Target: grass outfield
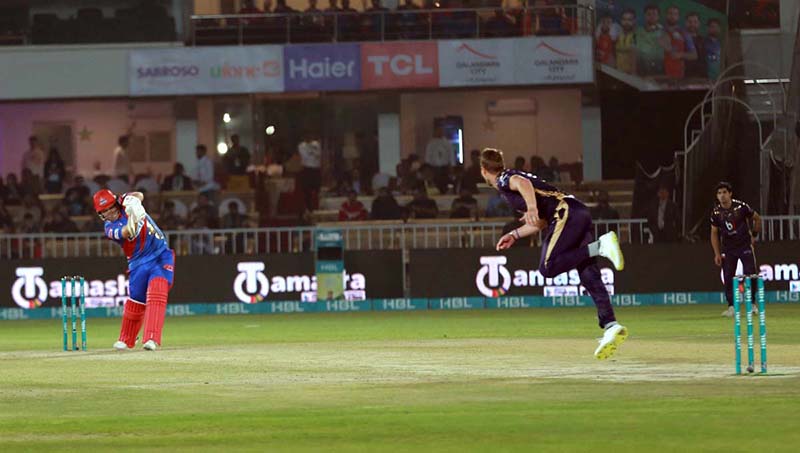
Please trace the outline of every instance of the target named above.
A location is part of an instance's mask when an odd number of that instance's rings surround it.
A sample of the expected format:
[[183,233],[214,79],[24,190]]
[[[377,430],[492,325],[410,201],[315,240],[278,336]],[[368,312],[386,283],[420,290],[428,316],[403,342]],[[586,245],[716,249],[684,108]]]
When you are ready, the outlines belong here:
[[800,409],[800,306],[770,306],[768,310],[770,377],[733,377],[732,321],[719,316],[722,306],[644,307],[617,310],[632,334],[613,361],[599,362],[591,356],[601,331],[594,326],[594,310],[573,308],[503,311],[322,314],[167,318],[164,349],[156,352],[110,352],[118,331],[118,319],[89,319],[89,353],[60,352],[60,320],[0,322],[0,450],[110,451],[246,450],[259,451],[701,451],[796,451],[800,441],[797,419]]

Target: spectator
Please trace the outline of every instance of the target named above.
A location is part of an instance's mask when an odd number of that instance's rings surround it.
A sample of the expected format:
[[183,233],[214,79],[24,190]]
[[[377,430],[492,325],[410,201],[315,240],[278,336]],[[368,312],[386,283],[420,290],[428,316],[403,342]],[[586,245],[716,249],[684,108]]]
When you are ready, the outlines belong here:
[[129,183],[132,181],[132,170],[128,150],[130,135],[123,135],[118,138],[118,146],[114,149],[115,162],[112,176],[117,177]]
[[40,184],[44,173],[43,173],[45,161],[45,153],[40,144],[36,136],[29,136],[29,149],[22,155],[22,163],[21,174],[25,175],[25,170],[28,170],[34,178],[36,184]]
[[336,13],[342,10],[339,8],[338,4],[338,0],[328,0],[329,7],[325,9],[326,14],[327,13]]
[[525,171],[525,160],[522,156],[515,158],[514,162],[513,169],[519,171]]
[[376,191],[382,187],[389,187],[392,181],[392,177],[386,173],[378,172],[373,175],[371,183],[372,189],[374,191]]
[[60,207],[55,207],[52,212],[50,221],[45,224],[43,228],[43,232],[62,233],[70,233],[79,232],[77,225],[64,213]]
[[7,198],[8,194],[8,190],[2,177],[1,175],[0,177],[0,200],[5,201]]
[[508,16],[502,8],[496,8],[494,11],[494,15],[485,22],[483,29],[484,36],[492,38],[505,37],[509,37],[515,35],[515,25],[511,18]]
[[6,204],[10,206],[15,205],[19,205],[24,195],[24,191],[22,187],[18,184],[17,176],[13,173],[9,173],[6,180],[5,191],[5,198]]
[[663,27],[659,22],[660,18],[660,11],[657,5],[651,4],[646,6],[644,10],[645,16],[645,25],[637,30],[636,35],[636,44],[637,68],[639,75],[644,77],[651,76],[660,76],[664,75],[664,60],[665,50],[669,45],[667,36],[667,43],[664,42],[665,37]]
[[33,234],[42,232],[41,223],[36,221],[31,213],[27,213],[22,217],[22,221],[16,231],[21,234]]
[[50,149],[48,157],[44,165],[44,170],[45,192],[49,194],[56,194],[62,192],[65,175],[65,164],[57,149],[53,147]]
[[318,0],[308,0],[308,6],[304,11],[304,15],[302,19],[302,25],[307,33],[311,34],[310,37],[316,37],[322,30],[324,20],[323,22],[322,10],[318,9]]
[[453,151],[451,143],[444,136],[443,129],[439,126],[435,127],[433,136],[426,146],[425,163],[433,168],[434,174],[434,181],[441,194],[447,193],[449,178],[450,167],[455,164],[455,155]]
[[419,180],[418,187],[423,188],[428,196],[434,196],[434,187],[436,187],[436,183],[435,179],[436,175],[434,168],[427,164],[425,164],[420,167],[419,174]]
[[420,184],[421,180],[419,173],[421,167],[421,163],[418,156],[415,154],[411,154],[399,164],[397,168],[398,176],[400,179],[400,189],[402,193],[407,193],[411,192]]
[[685,61],[695,61],[697,57],[696,49],[694,47],[693,40],[679,24],[680,16],[680,11],[678,7],[673,5],[668,7],[666,11],[666,17],[665,38],[665,43],[669,43],[665,50],[664,59],[664,64],[665,74],[672,79],[683,79],[685,76]]
[[79,175],[75,175],[73,179],[73,185],[65,192],[63,202],[69,215],[73,215],[78,216],[86,214],[91,206],[87,201],[92,197],[89,189],[84,183],[83,177]]
[[409,218],[424,219],[438,218],[438,207],[435,201],[429,197],[426,191],[423,187],[420,187],[415,190],[412,201],[407,204],[406,207],[407,213]]
[[375,220],[394,220],[402,218],[402,210],[396,200],[387,187],[381,187],[372,203],[371,210],[371,218]]
[[164,202],[164,205],[158,219],[158,225],[165,231],[182,229],[186,221],[178,215],[175,208],[175,202],[168,200]]
[[[97,215],[89,215],[89,219],[83,223],[80,228],[81,232],[94,233],[100,231],[104,231],[104,223],[102,219]],[[159,221],[159,227],[161,224]]]
[[473,192],[477,192],[477,185],[485,182],[480,171],[480,150],[475,149],[470,152],[470,164],[465,171],[464,178],[461,185],[470,188]]
[[[228,213],[222,216],[221,223],[222,228],[229,229],[238,229],[248,227],[248,219],[247,215],[239,211],[239,205],[234,201],[228,202]],[[241,253],[245,252],[244,234],[236,232],[231,233],[226,233],[226,243],[225,250],[235,253]]]
[[214,166],[212,161],[207,155],[207,147],[201,144],[196,146],[196,151],[197,163],[194,174],[194,182],[193,184],[199,192],[208,194],[210,198],[215,194],[219,187],[214,178]]
[[350,6],[350,0],[341,0],[340,14],[338,17],[338,29],[337,33],[340,40],[348,41],[357,39],[357,33],[359,22],[359,16],[358,11]]
[[[452,170],[452,175],[451,180],[453,187],[453,193],[457,194],[461,193],[462,188],[465,187],[464,181],[465,179],[465,173],[464,168],[462,164],[456,164]],[[471,194],[474,190],[467,185],[467,187]]]
[[621,31],[615,45],[616,59],[617,69],[626,73],[636,75],[636,12],[632,9],[627,9],[622,13],[621,20]]
[[597,61],[603,64],[608,65],[613,67],[616,66],[615,49],[615,39],[612,35],[611,29],[614,24],[612,18],[607,15],[602,17],[601,16],[599,28],[596,40],[596,45]]
[[404,0],[403,4],[397,7],[397,11],[401,11],[404,13],[401,13],[396,16],[398,39],[415,39],[420,37],[421,33],[422,17],[418,12],[421,8],[412,1],[414,0]]
[[14,224],[14,220],[5,205],[4,199],[0,196],[0,229],[7,231],[13,230]]
[[238,13],[241,14],[259,14],[263,12],[259,8],[255,6],[254,0],[242,0],[241,8]]
[[246,191],[250,189],[249,178],[246,173],[250,163],[250,153],[248,149],[240,144],[240,138],[237,134],[231,135],[231,145],[223,159],[228,177],[229,175],[227,186],[228,190],[237,191]]
[[22,207],[19,214],[19,220],[26,214],[30,214],[33,218],[36,223],[41,223],[43,216],[43,209],[40,200],[34,195],[30,194],[26,194],[22,201]]
[[549,165],[541,167],[536,175],[548,182],[560,182],[559,161],[554,155],[549,161]]
[[[620,217],[619,212],[611,206],[609,202],[610,198],[608,192],[604,190],[600,190],[597,196],[597,206],[590,208],[591,217],[595,220],[618,220]],[[599,222],[595,224],[596,230],[598,236],[612,231],[618,232],[617,224],[601,224]]]
[[685,65],[685,76],[688,78],[700,78],[704,79],[708,77],[707,59],[707,55],[705,47],[705,39],[699,34],[700,26],[700,19],[698,13],[694,12],[689,12],[686,17],[686,33],[696,52],[697,58],[694,60],[686,61]]
[[670,189],[665,186],[661,186],[658,191],[657,198],[650,209],[648,215],[648,225],[654,237],[654,242],[659,243],[665,243],[676,242],[679,238],[678,232],[679,216],[677,205],[670,198]]
[[294,13],[297,11],[292,8],[286,4],[286,0],[276,0],[276,5],[273,11],[273,13],[278,14],[289,14]]
[[598,219],[616,220],[620,218],[618,211],[612,207],[609,202],[610,198],[608,192],[604,190],[598,192],[597,201],[597,205],[589,210],[593,219]]
[[530,159],[530,167],[529,172],[539,177],[544,179],[543,174],[548,172],[546,165],[543,159],[539,156],[532,156]]
[[468,188],[462,187],[460,192],[459,197],[455,198],[452,203],[450,217],[453,218],[471,218],[478,219],[478,201],[472,196],[472,192]]
[[513,211],[504,199],[500,196],[499,191],[491,195],[487,202],[486,216],[489,218],[496,218],[509,217],[513,216]]
[[347,194],[347,199],[342,204],[340,208],[338,217],[339,221],[353,221],[366,220],[368,217],[368,213],[362,202],[357,199],[357,194],[354,190],[350,190]]
[[234,201],[230,201],[228,204],[228,212],[222,216],[221,223],[222,228],[232,229],[233,228],[246,228],[248,225],[248,216],[244,213],[240,212],[238,203]]
[[210,199],[207,193],[202,192],[198,194],[196,206],[192,209],[188,223],[189,227],[196,229],[215,229],[219,227],[219,222],[217,212],[213,205],[211,204]]
[[367,32],[367,36],[362,37],[363,40],[381,40],[381,34],[384,29],[384,25],[383,24],[389,10],[381,5],[381,0],[371,0],[371,6],[365,10],[362,21],[364,31]]
[[29,168],[24,168],[22,172],[20,184],[22,189],[23,193],[28,194],[33,194],[38,196],[41,192],[41,179],[33,174]]
[[320,169],[321,163],[321,151],[319,142],[313,139],[311,134],[306,134],[305,138],[298,146],[298,150],[302,163],[303,170],[300,177],[305,205],[305,209],[311,211],[316,209],[315,199],[321,186],[321,173]]
[[191,179],[185,175],[184,167],[181,163],[177,162],[174,165],[173,173],[167,176],[162,184],[161,189],[163,191],[189,191],[193,190],[193,187]]
[[718,19],[712,18],[707,21],[707,31],[708,35],[704,42],[704,49],[706,53],[706,64],[708,72],[708,78],[711,80],[716,80],[720,74],[721,66],[722,50],[720,37],[721,31],[721,25]]

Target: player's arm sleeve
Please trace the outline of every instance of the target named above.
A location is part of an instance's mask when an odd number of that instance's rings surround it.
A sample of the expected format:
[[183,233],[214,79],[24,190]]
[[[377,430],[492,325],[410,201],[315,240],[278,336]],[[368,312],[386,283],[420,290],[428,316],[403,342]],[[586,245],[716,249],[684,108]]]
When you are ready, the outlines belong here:
[[124,236],[123,231],[124,226],[114,225],[107,225],[105,228],[105,234],[107,238],[114,240],[119,240],[126,239],[125,234]]

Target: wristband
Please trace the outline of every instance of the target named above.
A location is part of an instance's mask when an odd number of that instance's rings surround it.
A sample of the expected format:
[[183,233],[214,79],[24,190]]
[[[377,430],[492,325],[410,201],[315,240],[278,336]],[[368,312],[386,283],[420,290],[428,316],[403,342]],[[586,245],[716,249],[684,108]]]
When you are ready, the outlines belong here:
[[514,239],[519,241],[520,237],[517,229],[513,229],[511,233],[512,237],[516,238]]

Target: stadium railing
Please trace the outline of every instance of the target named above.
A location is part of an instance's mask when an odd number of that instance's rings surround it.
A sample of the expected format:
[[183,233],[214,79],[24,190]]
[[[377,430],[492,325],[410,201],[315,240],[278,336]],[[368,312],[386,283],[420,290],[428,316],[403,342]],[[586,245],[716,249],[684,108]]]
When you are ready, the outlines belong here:
[[[345,250],[404,250],[426,248],[493,248],[501,235],[506,222],[459,222],[448,219],[435,220],[416,220],[403,223],[396,221],[375,221],[356,223],[334,223],[313,227],[287,227],[232,229],[177,230],[166,232],[171,246],[179,256],[196,255],[287,253],[314,251],[313,234],[317,228],[334,228],[343,231]],[[100,233],[41,233],[37,234],[0,234],[0,259],[29,259],[122,256],[121,248]],[[651,243],[651,236],[645,219],[623,219],[619,220],[598,220],[594,222],[595,234],[599,235],[611,230],[617,231],[622,243]],[[542,238],[535,238],[531,244],[538,244]]]
[[[270,43],[415,40],[452,39],[525,36],[530,35],[590,35],[594,32],[595,10],[589,5],[527,7],[514,9],[492,8],[399,10],[352,12],[299,12],[276,14],[236,14],[194,15],[190,16],[191,28],[191,45],[265,44]],[[495,27],[489,21],[497,10],[503,10],[506,15],[517,20],[511,27]]]

